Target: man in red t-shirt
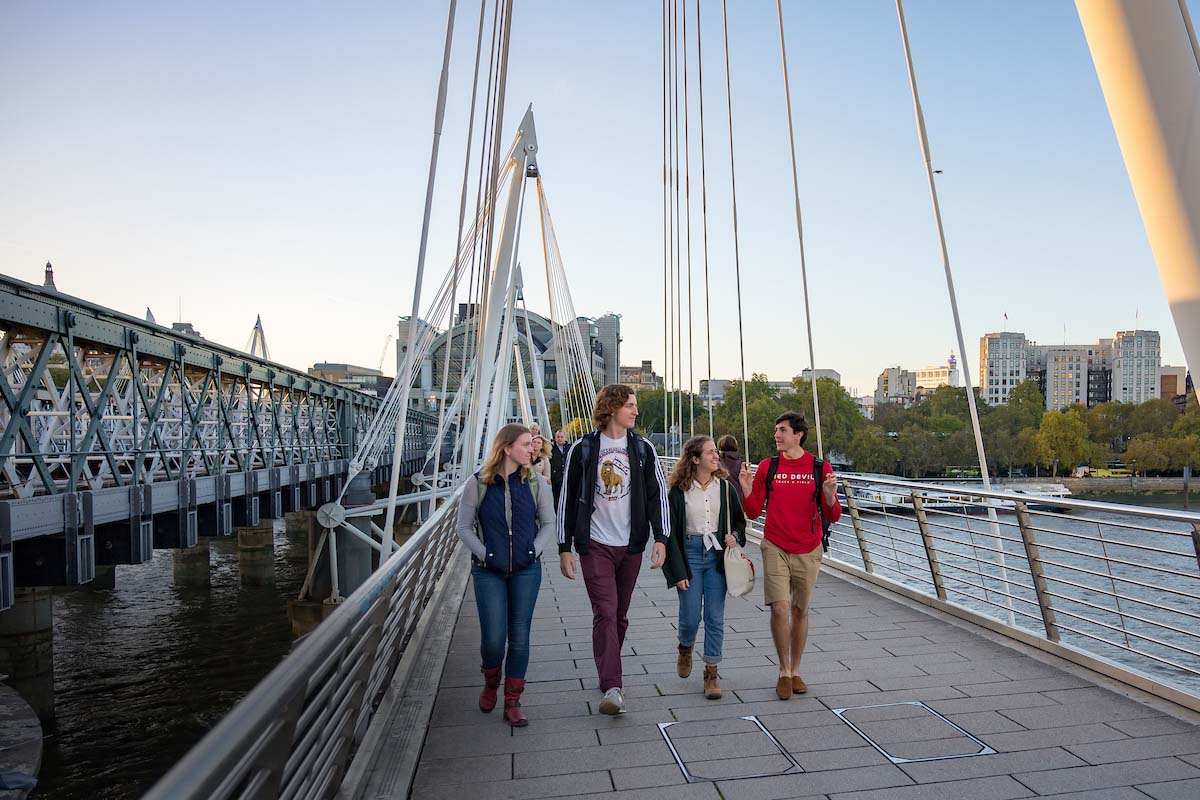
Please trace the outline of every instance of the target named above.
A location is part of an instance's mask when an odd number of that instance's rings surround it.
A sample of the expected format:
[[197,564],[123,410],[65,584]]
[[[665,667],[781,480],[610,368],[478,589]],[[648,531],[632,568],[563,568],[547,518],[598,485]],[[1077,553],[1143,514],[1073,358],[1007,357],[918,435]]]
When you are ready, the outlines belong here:
[[[804,693],[808,688],[798,673],[809,623],[808,609],[821,563],[822,513],[831,525],[840,518],[841,508],[836,495],[836,479],[828,461],[823,464],[820,492],[815,484],[814,456],[803,449],[809,427],[801,415],[790,411],[776,419],[774,439],[779,455],[779,464],[771,485],[770,508],[764,527],[764,537],[760,547],[763,561],[765,602],[771,607],[771,630],[779,662],[779,676],[776,688],[778,698],[786,700],[794,693]],[[758,519],[766,504],[768,475],[771,459],[761,461],[752,477],[749,465],[744,465],[739,476],[744,496],[743,507],[748,519]]]

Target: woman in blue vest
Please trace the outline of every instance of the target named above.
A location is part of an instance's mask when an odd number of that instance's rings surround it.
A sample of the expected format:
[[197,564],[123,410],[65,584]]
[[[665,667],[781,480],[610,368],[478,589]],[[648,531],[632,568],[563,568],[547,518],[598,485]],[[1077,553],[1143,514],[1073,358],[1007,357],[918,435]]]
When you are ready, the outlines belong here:
[[481,629],[481,659],[485,685],[479,697],[479,709],[488,714],[496,706],[501,674],[504,669],[504,717],[511,726],[522,727],[529,723],[519,707],[529,658],[529,639],[533,613],[542,577],[541,553],[555,538],[555,519],[551,487],[546,480],[529,469],[535,450],[530,430],[522,425],[511,424],[499,429],[483,467],[464,486],[457,519],[457,533],[472,554],[472,576]]

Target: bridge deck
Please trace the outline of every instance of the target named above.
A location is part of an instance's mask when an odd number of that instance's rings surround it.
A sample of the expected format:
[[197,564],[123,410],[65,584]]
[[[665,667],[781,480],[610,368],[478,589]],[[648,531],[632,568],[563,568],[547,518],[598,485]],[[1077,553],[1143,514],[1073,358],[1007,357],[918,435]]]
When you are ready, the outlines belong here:
[[[497,711],[484,717],[475,706],[479,683],[478,625],[469,585],[457,620],[410,796],[423,800],[567,797],[752,799],[806,797],[871,799],[1066,797],[1106,800],[1200,797],[1200,726],[1195,715],[1173,716],[1094,682],[1089,674],[1041,654],[1033,655],[934,611],[901,603],[824,570],[817,590],[803,671],[810,693],[784,702],[774,698],[775,659],[760,587],[748,599],[728,599],[721,701],[706,700],[701,693],[699,653],[691,678],[682,681],[675,673],[676,595],[664,587],[660,572],[643,569],[632,607],[624,660],[628,714],[614,718],[598,714],[600,694],[591,654],[591,614],[582,581],[569,582],[548,562],[537,607],[525,707],[530,726],[511,731]],[[836,715],[831,709],[921,701],[995,749],[995,755],[893,764]],[[919,706],[899,705],[849,713],[889,754],[911,758],[972,752],[978,747]],[[716,779],[689,784],[657,725],[678,722],[668,730],[690,772]],[[787,770],[789,761],[754,722],[740,719],[753,714],[804,771],[765,777],[741,777]]]

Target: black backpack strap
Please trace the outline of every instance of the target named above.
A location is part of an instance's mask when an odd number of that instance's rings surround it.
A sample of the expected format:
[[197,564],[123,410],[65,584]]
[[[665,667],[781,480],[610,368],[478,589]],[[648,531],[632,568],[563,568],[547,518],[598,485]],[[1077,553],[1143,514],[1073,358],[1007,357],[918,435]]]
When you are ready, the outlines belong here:
[[765,486],[764,510],[767,507],[772,489],[774,480],[780,463],[780,456],[776,455],[770,459]]
[[827,521],[823,507],[822,498],[823,470],[824,462],[814,456],[814,478],[815,490],[814,499],[822,527],[822,546],[825,552],[829,552],[830,525]]

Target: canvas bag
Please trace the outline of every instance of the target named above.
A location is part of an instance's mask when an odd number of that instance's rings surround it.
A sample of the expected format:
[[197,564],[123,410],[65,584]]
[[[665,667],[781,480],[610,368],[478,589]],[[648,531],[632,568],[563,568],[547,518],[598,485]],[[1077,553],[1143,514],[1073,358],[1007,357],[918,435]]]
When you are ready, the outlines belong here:
[[[728,594],[733,597],[741,597],[747,595],[755,588],[755,569],[753,563],[744,552],[741,547],[736,544],[732,546],[727,546],[724,551],[724,563]],[[731,535],[731,518],[732,514],[728,503],[732,501],[726,496],[726,516],[725,535]],[[728,493],[728,485],[723,483],[723,491]]]

